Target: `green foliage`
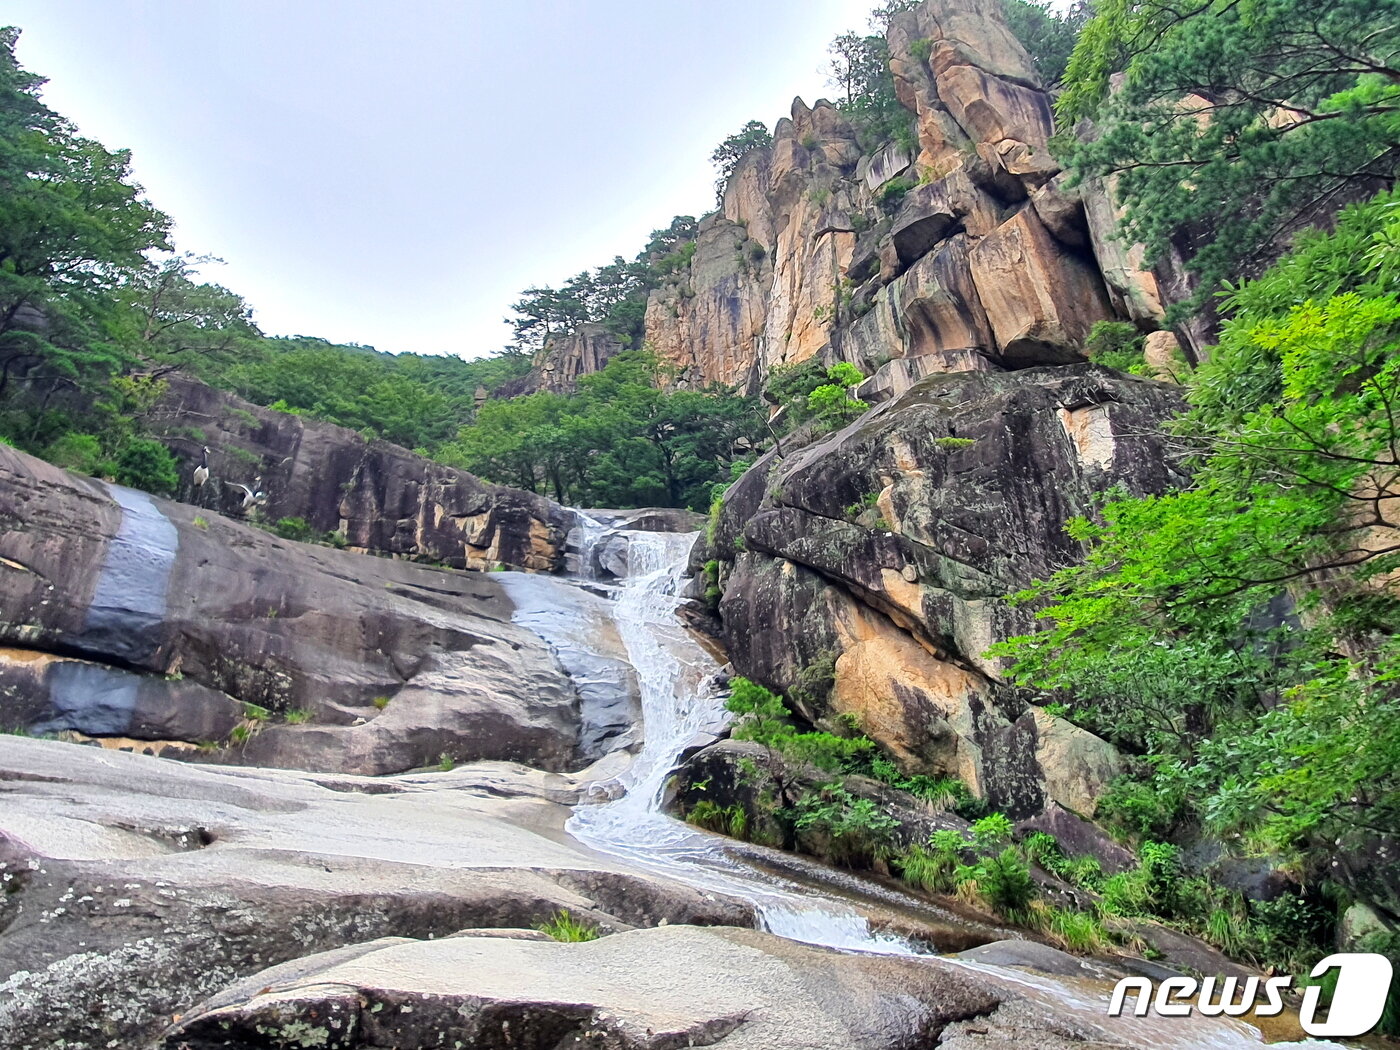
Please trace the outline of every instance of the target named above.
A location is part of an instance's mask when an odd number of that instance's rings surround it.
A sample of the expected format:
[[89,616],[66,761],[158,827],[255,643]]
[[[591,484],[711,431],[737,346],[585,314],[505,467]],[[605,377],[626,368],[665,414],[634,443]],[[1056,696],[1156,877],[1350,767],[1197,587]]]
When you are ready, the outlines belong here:
[[748,835],[748,814],[742,806],[737,804],[722,806],[708,799],[703,799],[693,805],[686,814],[686,822],[707,830],[739,839],[746,839]]
[[[130,181],[130,153],[112,152],[76,133],[76,128],[38,100],[44,79],[20,68],[14,54],[18,29],[0,28],[0,208],[0,396],[10,395],[18,385],[30,394],[67,388],[92,396],[123,364],[127,355],[113,339],[118,290],[148,266],[144,252],[165,248],[169,219],[140,197],[140,188]],[[23,436],[17,426],[9,436]]]
[[1008,846],[998,853],[983,858],[976,867],[975,878],[981,898],[1002,916],[1012,921],[1025,921],[1030,903],[1037,896],[1037,889],[1025,861],[1014,847]]
[[1013,823],[1003,814],[994,812],[972,823],[971,828],[973,847],[980,852],[988,852],[1000,849],[1009,844],[1013,833]]
[[310,542],[317,538],[316,530],[302,518],[293,516],[283,518],[274,523],[273,528],[274,533],[281,538],[301,542]]
[[[1184,12],[1169,3],[1101,0],[1071,56],[1056,111],[1065,129],[1055,147],[1077,175],[1116,176],[1116,192],[1125,209],[1124,236],[1147,245],[1149,260],[1161,256],[1174,232],[1186,226],[1200,245],[1189,265],[1201,276],[1201,293],[1172,316],[1192,310],[1227,278],[1256,269],[1276,251],[1277,238],[1318,207],[1395,178],[1400,134],[1400,65],[1393,30],[1400,0],[1338,0],[1304,11],[1295,0],[1210,0]],[[1094,135],[1080,137],[1071,128],[1083,119],[1092,120]],[[1123,73],[1118,89],[1109,90],[1115,73]]]
[[876,199],[885,210],[890,211],[895,210],[910,190],[914,188],[916,184],[913,180],[903,177],[896,177],[883,184],[876,193]]
[[829,61],[825,70],[829,80],[840,92],[838,105],[842,113],[855,128],[861,147],[872,153],[890,141],[896,142],[911,152],[917,151],[912,114],[900,104],[895,92],[886,35],[889,22],[894,15],[917,5],[907,0],[891,0],[872,12],[870,34],[850,30],[837,37],[828,47]]
[[596,940],[600,934],[597,925],[576,917],[570,911],[560,909],[548,919],[535,925],[535,929],[560,942],[576,943]]
[[872,800],[856,797],[838,783],[831,782],[802,795],[794,807],[794,827],[797,832],[818,837],[821,841],[820,853],[838,863],[853,867],[867,867],[874,858],[887,852],[894,830],[900,825],[893,817],[881,812]]
[[[1400,612],[1389,576],[1400,564],[1400,550],[1368,531],[1391,526],[1387,502],[1400,484],[1393,406],[1400,391],[1400,286],[1385,253],[1374,252],[1400,221],[1391,195],[1347,211],[1333,234],[1314,234],[1262,278],[1231,290],[1221,342],[1187,387],[1192,409],[1174,427],[1196,470],[1190,487],[1160,497],[1111,496],[1095,518],[1071,522],[1071,534],[1087,545],[1087,559],[1035,587],[1024,598],[1041,602],[1047,630],[993,650],[1017,658],[1016,675],[1023,684],[1074,691],[1073,719],[1149,756],[1142,784],[1119,784],[1105,801],[1105,814],[1137,835],[1160,836],[1187,819],[1251,848],[1281,854],[1318,878],[1331,851],[1359,848],[1374,834],[1400,834],[1400,713],[1396,633]],[[1287,600],[1306,617],[1280,620],[1276,611]]]
[[1052,88],[1061,84],[1080,33],[1090,16],[1090,6],[1082,0],[1077,0],[1060,11],[1047,0],[1002,0],[1002,9],[1011,32],[1025,48],[1047,88]]
[[934,438],[934,444],[940,448],[949,451],[953,451],[970,447],[976,444],[976,439],[966,438],[950,437],[949,436]]
[[754,446],[761,436],[762,414],[757,402],[716,386],[704,390],[666,389],[667,372],[653,354],[645,351],[629,351],[614,356],[601,371],[581,378],[578,393],[571,396],[542,392],[510,400],[492,400],[483,405],[474,423],[438,451],[438,459],[500,483],[549,494],[562,503],[587,506],[686,506],[699,510],[712,505],[716,485],[729,481],[740,450]]
[[1092,914],[1068,909],[1051,908],[1048,928],[1063,944],[1068,951],[1086,954],[1096,954],[1104,950],[1110,940],[1110,936],[1100,920]]
[[372,702],[374,707],[378,710],[385,710],[391,701],[391,697],[384,695],[374,697]]
[[557,338],[566,336],[585,324],[599,324],[628,348],[640,346],[648,292],[687,268],[694,253],[698,224],[693,216],[678,216],[664,229],[654,231],[646,247],[630,262],[618,256],[610,263],[578,274],[559,287],[530,287],[512,307],[515,317],[509,320],[516,336],[508,355],[522,359],[546,349]]
[[285,723],[291,725],[304,724],[310,722],[313,716],[312,711],[305,709],[289,709],[284,713],[283,718]]
[[171,495],[179,485],[179,474],[177,462],[164,445],[154,439],[142,438],[131,438],[120,449],[115,459],[114,478],[118,483],[148,491],[160,495]]
[[812,388],[806,396],[804,418],[814,420],[819,426],[828,427],[845,424],[864,411],[867,406],[866,402],[850,397],[849,389],[866,378],[858,369],[846,362],[839,362],[826,370],[825,382]]
[[1084,353],[1093,363],[1133,374],[1146,374],[1147,370],[1143,355],[1145,338],[1135,325],[1126,322],[1100,321],[1095,323],[1084,344]]
[[456,758],[445,752],[440,754],[438,766],[438,770],[442,772],[450,772],[456,767]]
[[112,472],[112,465],[106,461],[98,437],[90,434],[68,433],[58,438],[44,450],[43,457],[55,465],[89,475],[100,475]]
[[771,146],[772,138],[764,123],[751,119],[736,133],[726,137],[712,153],[710,158],[717,170],[716,188],[717,200],[722,203],[728,181],[739,161],[752,150]]

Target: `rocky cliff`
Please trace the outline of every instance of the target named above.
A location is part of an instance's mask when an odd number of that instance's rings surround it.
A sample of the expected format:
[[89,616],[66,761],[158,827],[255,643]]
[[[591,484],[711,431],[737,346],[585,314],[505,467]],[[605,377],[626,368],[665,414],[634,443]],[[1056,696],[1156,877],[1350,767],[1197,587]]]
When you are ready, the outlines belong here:
[[[353,549],[433,562],[451,567],[487,570],[505,565],[546,572],[564,568],[567,533],[575,523],[575,514],[542,496],[488,483],[382,440],[368,440],[352,430],[298,415],[262,408],[192,379],[177,375],[167,378],[168,390],[147,421],[183,462],[181,500],[234,516],[270,522],[299,517],[317,534],[337,531]],[[210,447],[210,481],[197,491],[188,480],[199,463],[201,445]]]
[[[1005,26],[997,0],[931,0],[893,19],[887,38],[898,97],[917,122],[917,146],[911,150],[892,143],[872,155],[862,151],[853,126],[829,102],[794,102],[790,117],[777,122],[772,145],[745,154],[727,184],[721,211],[702,221],[691,265],[651,293],[646,312],[645,343],[681,370],[682,381],[731,383],[755,391],[769,368],[813,358],[851,361],[872,377],[861,390],[866,399],[891,396],[932,372],[1009,369],[1082,360],[1082,343],[1096,321],[1119,318],[1155,330],[1164,313],[1158,277],[1143,268],[1141,251],[1115,238],[1116,211],[1110,187],[1091,183],[1071,189],[1047,147],[1054,127],[1050,99],[1025,51]],[[555,342],[544,356],[538,377],[559,390],[602,359],[597,339],[586,333]],[[1164,275],[1174,288],[1183,283],[1175,272]]]
[[1071,517],[1087,513],[1110,486],[1136,493],[1162,491],[1175,481],[1154,425],[1178,407],[1171,387],[1088,365],[1024,369],[1008,373],[961,372],[932,376],[840,431],[783,456],[771,451],[726,494],[709,552],[719,563],[724,631],[736,671],[800,699],[806,718],[825,725],[849,715],[914,771],[957,776],[1002,811],[1026,817],[1051,804],[1090,817],[1102,788],[1119,770],[1117,756],[1105,742],[1036,706],[1002,680],[1000,666],[982,655],[992,643],[1033,629],[1032,613],[1011,603],[1010,596],[1080,555],[1063,527]]

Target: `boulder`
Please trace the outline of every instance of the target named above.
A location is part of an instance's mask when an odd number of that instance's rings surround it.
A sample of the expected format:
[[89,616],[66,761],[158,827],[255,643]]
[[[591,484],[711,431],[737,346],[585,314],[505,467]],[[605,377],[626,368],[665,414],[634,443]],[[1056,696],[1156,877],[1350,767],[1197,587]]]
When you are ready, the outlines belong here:
[[1033,208],[1025,208],[982,240],[968,253],[972,279],[995,335],[997,349],[1003,362],[1011,367],[1082,360],[1081,347],[1094,323],[1112,317],[1101,279],[1092,265],[1055,242]]
[[923,256],[943,239],[960,217],[946,188],[940,181],[915,187],[906,194],[892,221],[890,236],[901,263],[906,266]]
[[1001,680],[1002,668],[983,654],[995,642],[1036,629],[1030,610],[1012,605],[1008,597],[1081,555],[1063,526],[1116,484],[1136,493],[1164,491],[1177,481],[1154,427],[1179,409],[1171,388],[1087,365],[1008,372],[950,373],[929,377],[838,433],[779,457],[770,452],[726,493],[712,553],[731,561],[720,609],[735,671],[792,695],[809,667],[828,666],[827,688],[802,687],[811,720],[847,713],[910,768],[959,776],[1006,811],[1029,816],[1050,800],[1087,816],[1118,763],[1111,749],[1097,738],[1035,709]]
[[1179,342],[1171,331],[1159,330],[1147,334],[1144,340],[1144,360],[1151,370],[1153,377],[1163,381],[1178,383],[1182,382],[1189,367]]
[[[223,740],[248,703],[266,712],[245,725],[245,739],[205,757],[216,760],[371,773],[395,772],[452,758],[509,758],[559,770],[580,761],[580,698],[542,638],[510,622],[513,605],[490,575],[457,573],[283,540],[223,516],[73,475],[9,448],[0,447],[0,643],[11,649],[0,672],[0,725],[128,738],[176,738],[192,743]],[[295,709],[304,725],[280,721]]]
[[753,931],[669,927],[621,933],[578,945],[471,937],[434,941],[382,941],[262,973],[230,986],[174,1024],[157,1045],[168,1050],[247,1045],[394,1046],[593,1046],[615,1050],[653,1050],[722,1044],[735,1050],[880,1050],[895,1046],[929,1045],[949,1022],[990,1012],[1007,994],[982,988],[974,975],[909,959],[838,955]]

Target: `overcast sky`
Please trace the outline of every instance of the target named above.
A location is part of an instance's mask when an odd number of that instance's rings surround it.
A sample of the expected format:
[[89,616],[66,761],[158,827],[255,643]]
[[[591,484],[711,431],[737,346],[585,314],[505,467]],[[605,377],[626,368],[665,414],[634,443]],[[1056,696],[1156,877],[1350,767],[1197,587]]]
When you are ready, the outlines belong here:
[[821,70],[828,40],[847,28],[865,29],[871,0],[496,0],[374,0],[4,0],[0,22],[22,27],[18,55],[25,68],[49,78],[44,101],[110,148],[132,148],[136,177],[154,203],[175,218],[178,248],[225,259],[205,275],[244,295],[268,334],[305,334],[399,350],[479,356],[502,347],[509,333],[502,320],[520,290],[533,284],[556,284],[584,268],[638,253],[648,234],[678,214],[701,214],[713,205],[711,149],[751,117],[773,126],[796,94],[811,102],[830,91]]

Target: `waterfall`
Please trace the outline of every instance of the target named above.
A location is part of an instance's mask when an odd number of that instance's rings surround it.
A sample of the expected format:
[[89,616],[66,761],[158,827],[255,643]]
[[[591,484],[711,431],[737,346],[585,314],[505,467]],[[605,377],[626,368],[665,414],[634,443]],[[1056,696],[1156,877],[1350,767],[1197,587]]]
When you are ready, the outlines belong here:
[[[758,869],[733,852],[730,840],[677,821],[662,810],[668,780],[687,748],[721,731],[728,721],[723,692],[713,682],[719,663],[676,617],[688,555],[697,535],[611,530],[583,514],[576,534],[581,582],[513,573],[497,575],[517,605],[516,621],[534,627],[559,651],[572,654],[596,644],[597,618],[573,613],[579,587],[601,593],[634,674],[641,705],[643,744],[628,768],[609,785],[595,785],[591,799],[577,806],[565,829],[588,847],[704,891],[728,894],[752,903],[765,930],[786,938],[848,951],[904,955],[929,954],[904,938],[872,928],[866,917],[845,900]],[[1229,1019],[1144,1017],[1107,1018],[1108,992],[1096,983],[948,960],[983,974],[988,982],[1004,986],[1063,1015],[1068,1011],[1087,1028],[1132,1045],[1187,1050],[1242,1050],[1262,1045],[1257,1029]],[[598,580],[593,547],[605,540],[625,540],[627,573],[619,582]],[[1323,1050],[1333,1043],[1272,1044],[1278,1050],[1293,1046]]]

